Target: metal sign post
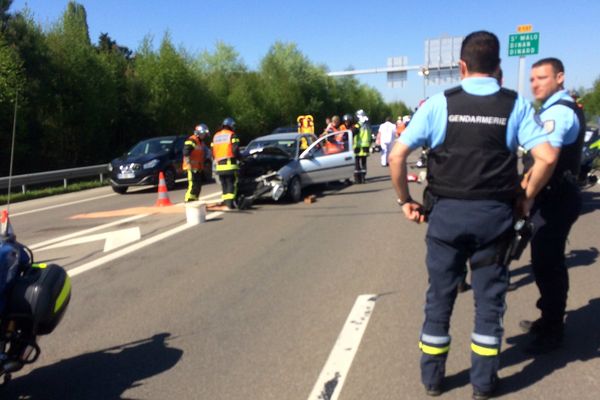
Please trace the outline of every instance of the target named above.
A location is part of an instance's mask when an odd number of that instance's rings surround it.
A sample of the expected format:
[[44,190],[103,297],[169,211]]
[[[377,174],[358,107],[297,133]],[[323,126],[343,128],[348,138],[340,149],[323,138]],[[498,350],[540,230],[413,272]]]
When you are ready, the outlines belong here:
[[525,56],[530,55],[538,54],[539,50],[539,46],[540,32],[532,32],[532,27],[531,23],[526,25],[521,25],[517,27],[517,34],[513,34],[509,35],[508,56],[519,56],[518,79],[518,93],[523,95],[525,88]]
[[437,39],[430,39],[425,41],[425,47],[424,51],[425,61],[423,65],[408,65],[406,56],[388,58],[388,67],[359,70],[341,71],[329,72],[327,76],[353,76],[363,74],[382,73],[386,73],[388,86],[393,88],[404,87],[407,80],[407,71],[417,71],[418,75],[423,78],[423,97],[426,98],[426,86],[452,83],[460,80],[460,71],[458,67],[458,62],[460,58],[460,49],[464,37],[453,37],[445,36]]

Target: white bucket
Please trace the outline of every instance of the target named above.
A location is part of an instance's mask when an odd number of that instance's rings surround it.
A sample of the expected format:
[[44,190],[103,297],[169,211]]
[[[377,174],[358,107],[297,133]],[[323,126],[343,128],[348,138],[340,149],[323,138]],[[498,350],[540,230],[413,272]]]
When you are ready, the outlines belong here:
[[186,212],[187,224],[191,225],[195,225],[206,222],[206,204],[199,202],[189,202],[185,204]]

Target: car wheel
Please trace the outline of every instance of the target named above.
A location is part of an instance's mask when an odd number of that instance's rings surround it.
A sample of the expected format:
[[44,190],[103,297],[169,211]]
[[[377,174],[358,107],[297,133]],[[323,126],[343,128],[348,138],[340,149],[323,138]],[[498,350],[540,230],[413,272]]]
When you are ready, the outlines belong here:
[[175,173],[172,169],[168,169],[164,172],[165,178],[165,183],[168,190],[171,190],[175,188]]
[[298,177],[294,177],[288,186],[288,198],[292,203],[296,203],[302,200],[302,189],[300,180]]
[[128,186],[111,186],[113,191],[119,194],[124,194],[127,192],[128,188]]

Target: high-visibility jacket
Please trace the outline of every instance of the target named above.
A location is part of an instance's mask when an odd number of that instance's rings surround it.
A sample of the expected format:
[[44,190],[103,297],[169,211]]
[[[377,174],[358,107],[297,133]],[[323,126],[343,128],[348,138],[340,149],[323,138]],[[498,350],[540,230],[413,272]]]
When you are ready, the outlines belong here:
[[[187,138],[184,144],[184,155],[186,154],[185,147],[192,148],[188,158],[184,156],[184,157],[182,167],[185,170],[202,170],[204,165],[205,156],[204,151],[204,147],[200,139],[196,135],[192,135]],[[187,161],[189,157],[189,162],[189,164]]]
[[212,145],[211,143],[212,148],[213,158],[216,164],[216,172],[235,170],[239,169],[235,152],[234,147],[239,141],[235,135],[234,132],[228,129],[222,129],[214,135]]
[[334,142],[329,140],[325,140],[325,144],[324,149],[325,154],[334,154],[342,152],[342,147],[336,142]]
[[355,125],[353,132],[355,132],[354,143],[353,145],[355,153],[359,156],[368,156],[371,143],[371,129],[369,123],[364,123]]

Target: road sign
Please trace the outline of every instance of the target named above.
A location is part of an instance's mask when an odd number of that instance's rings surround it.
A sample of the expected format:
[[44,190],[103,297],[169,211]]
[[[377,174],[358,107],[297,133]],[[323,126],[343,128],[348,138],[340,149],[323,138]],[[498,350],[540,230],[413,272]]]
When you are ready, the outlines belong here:
[[539,50],[539,40],[540,36],[539,32],[531,32],[529,33],[525,33],[515,34],[509,35],[508,56],[524,56],[538,54]]
[[526,24],[524,25],[519,25],[517,28],[517,32],[522,33],[531,32],[532,30],[532,25],[530,24]]
[[[388,87],[396,88],[397,87],[404,87],[405,83],[407,79],[407,70],[403,71],[393,71],[387,72],[387,81]],[[387,67],[391,69],[400,68],[406,67],[408,64],[406,55],[401,57],[389,57],[387,63]]]
[[426,85],[434,85],[450,83],[460,80],[460,74],[458,66],[458,62],[460,59],[460,49],[464,38],[461,36],[459,37],[444,37],[437,39],[429,39],[425,41],[425,64],[422,70]]

